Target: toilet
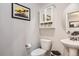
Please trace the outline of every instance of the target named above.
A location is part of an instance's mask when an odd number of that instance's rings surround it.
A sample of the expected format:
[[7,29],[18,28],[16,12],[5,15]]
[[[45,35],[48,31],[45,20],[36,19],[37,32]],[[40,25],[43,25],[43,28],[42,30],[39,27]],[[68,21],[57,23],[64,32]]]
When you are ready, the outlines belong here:
[[45,56],[48,55],[46,56],[50,55],[50,53],[52,45],[52,41],[47,39],[40,39],[41,48],[38,48],[34,50],[31,52],[31,56]]

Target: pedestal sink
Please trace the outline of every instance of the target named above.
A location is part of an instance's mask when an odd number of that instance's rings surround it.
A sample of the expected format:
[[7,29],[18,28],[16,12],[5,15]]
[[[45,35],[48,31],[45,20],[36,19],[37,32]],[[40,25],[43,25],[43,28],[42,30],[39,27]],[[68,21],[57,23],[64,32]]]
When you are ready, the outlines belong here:
[[76,41],[70,40],[70,38],[66,39],[62,39],[61,42],[64,46],[69,48],[69,55],[72,56],[77,56],[77,52],[79,48],[79,41]]

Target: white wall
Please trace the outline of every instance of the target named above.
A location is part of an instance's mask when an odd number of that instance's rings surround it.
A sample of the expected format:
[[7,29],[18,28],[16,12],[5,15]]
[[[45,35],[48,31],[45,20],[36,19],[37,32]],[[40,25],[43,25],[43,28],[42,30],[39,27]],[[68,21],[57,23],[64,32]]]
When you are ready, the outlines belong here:
[[38,8],[36,4],[22,4],[25,6],[29,7],[31,10],[31,21],[26,21],[17,19],[11,18],[11,4],[9,3],[4,3],[0,4],[0,55],[25,55],[26,51],[27,52],[25,48],[25,44],[27,43],[31,43],[32,45],[32,50],[38,47],[39,45],[39,36],[38,21]]
[[65,8],[69,5],[68,4],[60,3],[58,4],[54,4],[56,7],[54,11],[55,27],[57,28],[53,29],[40,29],[40,38],[45,38],[53,40],[52,41],[52,50],[56,50],[61,51],[59,52],[63,55],[67,55],[68,54],[65,47],[64,47],[60,41],[62,39],[66,39],[68,37],[65,31],[65,26],[63,25],[66,25],[62,23],[64,22],[65,24],[65,19],[63,18],[64,14],[64,12]]

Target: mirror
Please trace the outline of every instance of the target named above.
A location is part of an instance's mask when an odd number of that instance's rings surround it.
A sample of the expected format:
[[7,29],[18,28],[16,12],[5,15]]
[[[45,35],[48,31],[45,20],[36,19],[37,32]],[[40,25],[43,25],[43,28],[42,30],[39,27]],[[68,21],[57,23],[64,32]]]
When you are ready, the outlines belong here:
[[46,13],[46,21],[50,21],[51,19],[51,8],[47,8]]
[[68,13],[68,17],[69,25],[70,28],[75,28],[79,27],[79,11],[75,11],[75,12]]

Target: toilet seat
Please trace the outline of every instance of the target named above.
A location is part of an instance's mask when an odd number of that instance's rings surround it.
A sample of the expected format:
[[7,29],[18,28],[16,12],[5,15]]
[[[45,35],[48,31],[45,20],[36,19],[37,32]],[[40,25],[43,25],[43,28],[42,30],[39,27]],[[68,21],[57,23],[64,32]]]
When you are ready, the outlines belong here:
[[32,51],[31,55],[34,56],[44,56],[46,52],[46,50],[39,48],[37,49],[33,51]]

